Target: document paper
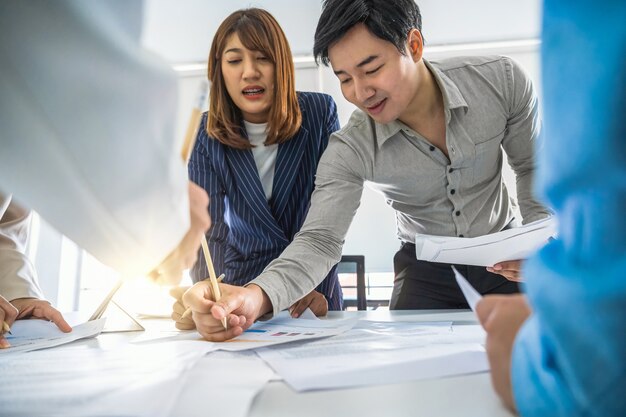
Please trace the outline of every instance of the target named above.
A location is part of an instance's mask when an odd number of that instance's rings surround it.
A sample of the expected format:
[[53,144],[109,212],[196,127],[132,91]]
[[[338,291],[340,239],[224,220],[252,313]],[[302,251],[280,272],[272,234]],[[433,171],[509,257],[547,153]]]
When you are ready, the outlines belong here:
[[5,349],[0,349],[0,362],[5,358],[9,358],[14,354],[58,346],[81,339],[95,337],[102,331],[105,323],[105,319],[99,319],[74,326],[70,333],[64,333],[53,323],[48,321],[36,319],[29,320],[19,320],[15,322],[12,328],[12,333],[5,336],[12,347]]
[[417,234],[415,239],[416,253],[417,259],[433,262],[465,265],[486,266],[492,266],[497,263],[504,261],[524,259],[541,247],[552,237],[556,236],[556,221],[550,217],[516,228],[508,229],[500,232],[473,238],[446,237],[429,235]]
[[156,341],[167,341],[186,340],[212,344],[214,350],[220,350],[233,352],[259,348],[305,340],[319,339],[340,334],[352,328],[357,321],[357,317],[340,320],[324,320],[312,319],[307,313],[307,318],[291,318],[288,311],[284,311],[269,321],[257,321],[241,335],[233,339],[223,342],[207,342],[197,331],[183,332],[173,336],[149,340],[142,340],[135,343],[150,343]]
[[0,390],[0,408],[2,416],[18,417],[59,416],[67,417],[82,416],[113,416],[155,417],[168,416],[185,384],[183,377],[187,369],[192,368],[201,357],[212,349],[207,345],[205,350],[199,350],[197,345],[189,342],[178,342],[143,346],[125,345],[118,349],[104,349],[89,347],[83,345],[62,347],[58,349],[43,350],[16,355],[9,361],[0,361],[0,374],[6,382]]
[[460,272],[458,272],[456,268],[452,265],[452,269],[455,275],[455,279],[473,312],[476,310],[476,306],[482,297]]
[[294,390],[301,391],[375,385],[480,372],[489,370],[485,351],[481,344],[484,340],[484,332],[479,325],[459,326],[463,331],[456,332],[452,325],[439,323],[375,322],[362,321],[354,328],[339,336],[302,343],[298,343],[258,350],[257,354],[269,364]]

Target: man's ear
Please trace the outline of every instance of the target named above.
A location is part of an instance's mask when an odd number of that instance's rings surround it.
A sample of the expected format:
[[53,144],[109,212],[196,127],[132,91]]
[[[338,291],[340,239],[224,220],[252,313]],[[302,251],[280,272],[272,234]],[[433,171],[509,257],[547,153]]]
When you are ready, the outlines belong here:
[[423,49],[423,39],[421,34],[419,30],[414,28],[409,33],[407,37],[407,43],[409,52],[414,61],[417,62],[422,59]]

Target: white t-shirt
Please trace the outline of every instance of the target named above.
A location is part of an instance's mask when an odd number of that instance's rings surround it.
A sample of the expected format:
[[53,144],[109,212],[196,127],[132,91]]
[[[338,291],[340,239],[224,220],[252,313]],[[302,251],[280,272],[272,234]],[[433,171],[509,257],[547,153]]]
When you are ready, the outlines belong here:
[[250,142],[253,146],[252,151],[262,185],[267,201],[271,198],[272,194],[274,174],[277,156],[278,144],[266,146],[264,143],[267,137],[266,131],[267,123],[259,124],[251,123],[244,121],[244,125]]

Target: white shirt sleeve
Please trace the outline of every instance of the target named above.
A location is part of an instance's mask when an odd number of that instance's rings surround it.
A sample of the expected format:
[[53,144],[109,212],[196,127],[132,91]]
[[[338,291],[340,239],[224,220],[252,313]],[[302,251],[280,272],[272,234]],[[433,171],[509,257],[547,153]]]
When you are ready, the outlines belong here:
[[26,249],[31,223],[31,212],[20,207],[11,201],[11,197],[0,194],[0,295],[10,301],[19,298],[31,297],[43,299],[42,292],[37,283],[34,265],[26,256]]
[[53,226],[106,264],[125,274],[134,275],[148,272],[176,247],[189,227],[189,216],[186,167],[180,158],[180,142],[174,138],[177,103],[177,83],[172,69],[139,46],[143,3],[106,1],[88,2],[62,1],[3,2],[0,12],[0,124],[0,190],[10,193],[39,213]]

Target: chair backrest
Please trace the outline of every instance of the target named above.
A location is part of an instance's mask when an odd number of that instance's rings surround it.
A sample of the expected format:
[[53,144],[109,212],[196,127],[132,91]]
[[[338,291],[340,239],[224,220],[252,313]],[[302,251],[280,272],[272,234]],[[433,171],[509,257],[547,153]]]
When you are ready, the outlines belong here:
[[356,303],[357,310],[366,310],[367,308],[365,272],[365,259],[363,255],[343,255],[338,265],[337,273],[356,272],[356,300],[352,299],[344,299],[344,309],[355,305]]

